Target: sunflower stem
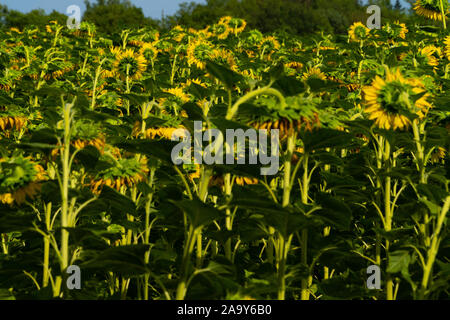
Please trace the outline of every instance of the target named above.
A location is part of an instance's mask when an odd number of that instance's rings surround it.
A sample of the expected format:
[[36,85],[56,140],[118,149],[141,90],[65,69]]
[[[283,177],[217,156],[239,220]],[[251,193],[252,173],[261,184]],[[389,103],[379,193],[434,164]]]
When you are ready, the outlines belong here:
[[440,0],[440,7],[442,18],[444,31],[445,30],[447,29],[446,22],[446,13],[444,9],[443,0]]

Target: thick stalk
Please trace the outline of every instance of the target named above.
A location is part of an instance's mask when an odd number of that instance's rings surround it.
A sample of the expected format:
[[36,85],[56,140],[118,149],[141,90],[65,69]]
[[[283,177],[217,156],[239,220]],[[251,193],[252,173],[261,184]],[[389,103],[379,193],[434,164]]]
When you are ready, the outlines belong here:
[[[287,144],[286,157],[284,165],[283,187],[283,191],[282,206],[285,207],[289,206],[290,201],[291,185],[291,162],[293,153],[295,149],[295,144],[296,136],[297,135],[293,134],[288,137]],[[282,234],[278,234],[277,244],[278,250],[277,254],[278,278],[278,300],[285,300],[285,292],[286,288],[285,283],[285,275],[287,252],[287,244],[286,240]]]
[[[212,169],[204,167],[203,168],[203,173],[201,177],[199,189],[199,197],[201,201],[205,202],[207,197],[208,191],[208,187],[210,179],[212,175]],[[196,261],[196,267],[201,268],[203,261],[203,254],[202,237],[202,233],[200,230],[197,234],[197,238],[196,240],[197,244]]]
[[6,234],[1,234],[2,244],[2,246],[3,254],[7,255],[8,253],[8,248],[7,241],[8,235]]
[[192,225],[189,228],[189,229],[185,246],[183,252],[182,263],[180,273],[180,279],[177,287],[176,294],[176,300],[183,300],[185,297],[187,289],[187,286],[186,286],[188,278],[189,264],[190,257],[194,248],[195,243],[195,239],[197,236],[197,229],[194,229]]
[[[145,225],[144,240],[144,244],[149,244],[150,242],[150,220],[151,206],[153,198],[153,192],[148,195],[148,199],[146,203],[145,210]],[[144,275],[144,300],[148,300],[149,298],[149,280],[150,276],[148,273]],[[150,174],[149,187],[152,188],[153,186],[153,181],[155,172],[155,168],[151,168]],[[149,263],[150,256],[150,252],[149,250],[145,253],[145,257],[144,257],[146,265]]]
[[[384,207],[385,219],[385,231],[387,232],[391,231],[392,226],[391,193],[391,177],[389,176],[391,164],[390,161],[390,145],[388,140],[385,140],[385,145],[384,158],[386,165],[386,171],[388,175],[385,179]],[[386,296],[387,300],[394,300],[393,289],[393,281],[391,275],[387,273],[386,284]],[[389,240],[386,240],[385,248],[386,252],[387,260],[388,262],[389,252],[389,244],[390,246]]]
[[[303,205],[308,203],[309,179],[309,173],[308,162],[309,158],[306,152],[303,159],[303,170],[301,196]],[[302,251],[301,260],[302,264],[306,266],[308,265],[307,253],[308,239],[308,230],[303,228],[301,236],[302,241],[301,242],[301,253]],[[301,280],[301,300],[309,300],[309,284],[311,281],[311,276],[307,276],[309,278]]]
[[[231,174],[227,173],[224,177],[224,181],[225,197],[227,197],[231,196],[232,192],[231,179]],[[225,257],[231,261],[232,254],[231,243],[231,238],[228,238],[224,245],[225,255]],[[231,211],[228,207],[226,210],[226,216],[225,225],[227,230],[230,231],[232,230],[232,222]]]
[[439,236],[442,226],[444,223],[446,215],[449,210],[450,204],[450,196],[447,196],[445,202],[438,219],[436,227],[431,244],[430,248],[428,249],[427,256],[427,261],[424,267],[424,271],[421,285],[420,296],[421,300],[425,297],[429,284],[430,277],[439,247],[440,241],[441,240]]
[[[48,286],[49,278],[49,263],[50,243],[50,239],[48,235],[47,234],[44,238],[44,250],[43,271],[43,286],[44,288]],[[45,220],[47,232],[50,232],[51,226],[51,218],[52,204],[51,202],[46,205],[45,210]]]
[[444,30],[446,30],[447,26],[446,25],[446,13],[444,9],[443,0],[440,0],[440,8],[442,17],[443,25]]

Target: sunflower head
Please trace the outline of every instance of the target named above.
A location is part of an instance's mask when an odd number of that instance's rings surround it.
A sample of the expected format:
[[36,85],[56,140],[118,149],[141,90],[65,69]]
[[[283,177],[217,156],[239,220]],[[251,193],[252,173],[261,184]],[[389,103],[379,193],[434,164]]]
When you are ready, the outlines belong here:
[[174,87],[176,88],[163,89],[162,91],[170,94],[174,96],[179,99],[182,103],[185,103],[190,101],[190,96],[183,91],[183,88],[179,87]]
[[139,51],[140,55],[141,55],[148,61],[153,61],[157,58],[158,52],[158,50],[153,44],[146,42],[144,43],[143,43]]
[[211,30],[216,37],[221,40],[227,39],[229,35],[231,30],[227,24],[223,22],[219,22],[219,23],[212,26],[211,29]]
[[230,70],[237,71],[238,67],[234,56],[232,52],[228,50],[222,48],[213,50],[211,55],[211,59],[217,62],[222,65],[226,65]]
[[416,51],[411,51],[407,53],[402,53],[399,57],[400,60],[405,62],[409,65],[414,66],[420,65],[421,66],[428,66],[433,67],[435,70],[439,64],[440,49],[432,45],[430,45],[425,47],[421,48]]
[[404,40],[406,37],[406,35],[409,31],[404,23],[399,23],[401,22],[397,21],[393,23],[388,23],[382,27],[382,29],[388,36],[391,40],[393,40],[399,38]]
[[349,29],[348,33],[350,40],[354,41],[358,41],[365,40],[368,36],[370,32],[370,29],[366,27],[363,23],[359,22],[355,22]]
[[307,72],[303,73],[302,78],[303,80],[316,79],[325,81],[327,78],[325,74],[319,69],[321,68],[314,67],[312,68],[310,68]]
[[228,21],[228,26],[232,31],[235,35],[236,34],[243,32],[247,24],[245,20],[238,18],[233,18]]
[[119,191],[124,187],[129,187],[140,182],[144,181],[149,170],[147,164],[147,159],[144,157],[140,159],[132,158],[117,159],[114,163],[110,163],[110,166],[99,172],[95,178],[90,182],[91,190],[96,194],[100,193],[103,186],[107,186],[116,190]]
[[128,75],[130,79],[136,80],[140,79],[147,66],[147,62],[145,58],[139,53],[135,53],[132,49],[128,49],[125,51],[121,51],[119,52],[115,51],[116,59],[114,63],[114,67],[115,71],[122,79],[126,79]]
[[274,37],[272,36],[268,36],[264,38],[263,38],[259,44],[260,49],[264,49],[269,52],[275,51],[279,49],[280,49],[280,44],[278,40]]
[[444,50],[448,60],[450,60],[450,36],[447,36],[444,41],[445,48]]
[[448,1],[444,0],[443,1],[439,0],[417,0],[414,5],[414,9],[417,14],[432,20],[442,20],[443,18],[440,6],[442,2],[445,16],[448,14],[450,5],[449,5]]
[[435,163],[439,162],[440,161],[445,158],[446,154],[447,153],[445,148],[441,147],[436,147],[433,151],[430,158],[430,162]]
[[416,117],[423,118],[431,106],[427,99],[429,97],[422,83],[419,79],[408,79],[404,78],[399,69],[393,70],[388,69],[384,79],[378,76],[373,81],[371,85],[364,88],[363,90],[365,97],[365,112],[369,114],[369,119],[374,120],[377,127],[384,129],[393,129],[393,130],[406,128],[411,124],[411,120]]
[[21,204],[25,201],[27,197],[34,198],[40,190],[40,181],[45,180],[45,170],[39,165],[35,163],[28,158],[20,157],[7,159],[0,159],[0,202],[8,204],[12,204],[14,202]]
[[188,64],[192,65],[196,65],[200,69],[204,69],[206,65],[206,61],[210,59],[213,51],[213,47],[212,44],[206,41],[199,39],[191,42],[187,49]]

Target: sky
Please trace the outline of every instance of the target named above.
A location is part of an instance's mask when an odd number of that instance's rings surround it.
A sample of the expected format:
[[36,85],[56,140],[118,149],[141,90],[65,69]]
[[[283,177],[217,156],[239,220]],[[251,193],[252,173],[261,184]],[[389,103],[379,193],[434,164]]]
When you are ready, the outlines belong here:
[[[0,4],[4,4],[10,9],[18,10],[22,12],[28,12],[34,9],[42,8],[48,13],[54,10],[64,13],[66,13],[67,8],[71,5],[78,5],[83,12],[85,8],[84,0],[0,0]],[[180,3],[185,2],[192,2],[205,3],[205,0],[131,0],[132,3],[138,7],[143,8],[144,14],[146,16],[154,18],[160,18],[163,10],[165,15],[171,15],[176,12]],[[91,3],[95,3],[97,1],[91,1]]]
[[[79,5],[83,13],[85,7],[84,0],[0,0],[0,4],[5,4],[10,9],[18,10],[23,12],[27,12],[35,9],[42,8],[49,14],[53,9],[66,14],[67,7],[71,5]],[[130,0],[135,5],[143,9],[145,16],[160,19],[163,9],[165,15],[171,15],[176,12],[180,3],[185,2],[192,2],[205,3],[205,0]]]

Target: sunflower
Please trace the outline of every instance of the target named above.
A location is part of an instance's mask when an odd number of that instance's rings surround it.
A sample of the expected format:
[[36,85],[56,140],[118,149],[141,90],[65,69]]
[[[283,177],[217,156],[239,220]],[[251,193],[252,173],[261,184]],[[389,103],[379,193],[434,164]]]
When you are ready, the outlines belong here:
[[353,41],[360,41],[366,39],[370,31],[370,29],[366,27],[363,23],[359,22],[355,22],[349,29],[348,34],[349,35],[349,39]]
[[445,53],[449,61],[450,59],[450,36],[447,36],[444,41],[445,47]]
[[11,27],[10,30],[10,32],[15,32],[19,34],[23,34],[22,33],[19,29],[15,27]]
[[399,56],[401,61],[407,61],[414,65],[418,64],[417,63],[430,66],[436,69],[439,64],[438,58],[435,55],[435,54],[439,56],[440,50],[432,44],[423,48],[421,48],[415,53],[411,52],[407,53],[403,53]]
[[147,61],[153,61],[157,58],[158,52],[158,50],[153,44],[145,42],[145,44],[144,42],[139,50],[139,54],[144,57]]
[[212,26],[212,28],[211,28],[213,33],[218,39],[223,40],[227,39],[231,31],[232,31],[226,23],[219,22],[219,23]]
[[318,113],[314,112],[311,116],[300,116],[295,120],[291,120],[287,118],[282,117],[276,120],[269,120],[261,122],[259,121],[253,121],[248,124],[258,130],[266,130],[269,132],[273,129],[279,130],[279,136],[282,141],[289,136],[293,135],[294,131],[298,132],[303,129],[310,132],[321,125]]
[[15,130],[19,131],[23,128],[24,128],[27,122],[27,118],[23,116],[7,116],[5,117],[0,117],[0,129],[3,131],[7,131],[15,129]]
[[123,52],[116,53],[116,59],[114,63],[114,67],[115,73],[119,75],[125,80],[128,75],[131,80],[138,80],[142,77],[142,73],[146,70],[147,60],[139,53],[135,53],[132,49],[128,49]]
[[229,20],[228,21],[228,26],[232,32],[236,35],[243,32],[247,25],[246,21],[242,19],[238,18],[233,18]]
[[46,179],[46,173],[42,166],[33,162],[28,158],[19,157],[7,160],[5,159],[0,159],[0,202],[11,205],[15,202],[20,205],[25,202],[27,197],[32,199],[40,192],[41,186],[41,182]]
[[317,79],[325,81],[327,78],[327,77],[320,69],[320,68],[315,67],[308,69],[308,72],[304,73],[303,72],[302,79],[305,80],[305,81],[311,79]]
[[183,87],[188,87],[194,84],[198,85],[204,88],[207,88],[207,84],[203,82],[202,81],[202,80],[198,78],[193,78],[195,79],[187,79],[185,83],[184,82]]
[[[178,129],[186,129],[182,126],[177,126],[179,127],[163,127],[151,128],[147,128],[144,130],[144,134],[145,138],[150,139],[154,139],[157,137],[164,138],[170,140],[171,140],[172,136],[173,133]],[[138,136],[142,133],[142,123],[138,121],[134,124],[133,131],[133,136],[137,137]],[[184,137],[183,131],[182,133],[181,131],[180,137]]]
[[288,73],[294,74],[302,69],[304,65],[300,62],[292,61],[290,62],[284,63],[285,68],[288,70]]
[[162,91],[173,95],[179,99],[184,103],[191,101],[190,100],[190,96],[183,92],[183,90],[181,87],[177,87],[175,88],[163,89]]
[[213,51],[213,45],[209,42],[199,39],[191,42],[187,49],[188,65],[194,65],[198,68],[203,70],[206,65],[206,61],[210,59]]
[[405,39],[406,37],[406,33],[408,33],[409,32],[405,24],[406,23],[400,23],[399,21],[395,21],[394,24],[394,28],[399,31],[399,36],[401,39]]
[[439,56],[440,49],[434,46],[435,45],[430,45],[423,48],[419,49],[419,53],[421,56],[426,58],[427,62],[428,65],[433,67],[436,69],[439,64],[438,60],[434,55],[436,52]]
[[253,185],[258,184],[258,179],[254,178],[242,177],[237,176],[235,179],[236,184],[241,186],[248,185]]
[[0,90],[6,91],[10,91],[11,87],[10,85],[6,84],[1,84],[0,82]]
[[271,36],[266,36],[268,37],[264,37],[258,45],[260,50],[264,49],[265,50],[270,52],[275,51],[280,49],[280,44],[278,40],[275,37]]
[[382,30],[387,33],[390,39],[390,43],[393,43],[396,38],[399,38],[404,40],[406,37],[406,33],[408,33],[409,32],[405,24],[398,21],[396,21],[392,24],[388,23],[382,27]]
[[304,152],[304,148],[302,147],[297,147],[292,155],[291,161],[293,164],[297,164],[300,159],[300,158],[299,154],[303,154]]
[[[415,4],[414,5],[414,9],[418,15],[420,15],[433,20],[441,20],[443,19],[440,5],[440,0],[417,0]],[[445,15],[449,12],[449,5],[448,1],[443,0],[445,1],[442,1],[443,6]]]
[[[369,119],[374,120],[376,125],[380,128],[388,130],[392,128],[393,130],[406,128],[411,124],[410,115],[416,115],[420,118],[424,117],[431,105],[427,100],[429,94],[425,93],[425,89],[421,81],[417,79],[407,79],[403,77],[399,69],[395,70],[387,70],[385,79],[376,76],[371,85],[364,88],[365,102],[366,105],[365,112],[370,114]],[[414,101],[415,96],[423,94],[421,97]]]
[[106,142],[105,138],[102,136],[99,137],[94,139],[88,140],[78,139],[72,142],[72,145],[77,149],[83,149],[88,146],[92,146],[96,148],[97,148],[100,153],[103,153],[105,148]]
[[123,187],[130,187],[146,180],[146,177],[149,171],[146,158],[143,157],[139,160],[133,158],[117,159],[111,167],[100,172],[99,172],[95,178],[91,180],[90,185],[91,191],[95,194],[99,194],[104,186],[107,186],[120,192]]
[[203,29],[197,30],[196,34],[198,38],[208,39],[209,38],[214,36],[214,33],[210,31],[210,26],[207,26]]
[[430,162],[435,163],[439,162],[440,160],[445,158],[446,153],[446,149],[445,149],[441,147],[438,147],[433,150],[433,151],[430,158]]
[[236,72],[238,69],[235,58],[232,52],[223,48],[214,50],[211,56],[211,58],[220,64],[228,66],[228,68]]
[[52,79],[55,80],[60,78],[65,74],[73,70],[74,70],[74,65],[73,65],[69,62],[65,62],[59,66],[52,66],[48,69],[44,75],[44,79],[48,81],[48,80]]
[[178,42],[181,42],[184,38],[186,36],[186,32],[184,30],[181,26],[177,25],[171,29],[170,34],[173,36],[171,37],[174,41]]
[[195,164],[195,172],[190,173],[189,176],[190,180],[196,179],[200,178],[201,171],[200,166],[199,164]]

